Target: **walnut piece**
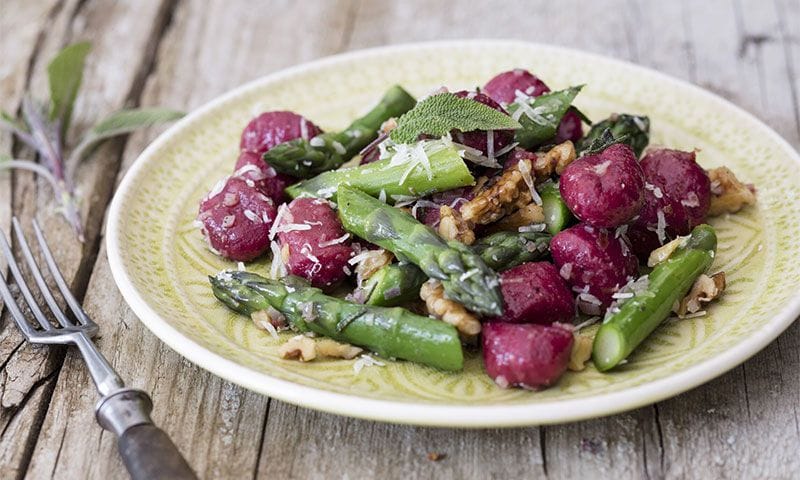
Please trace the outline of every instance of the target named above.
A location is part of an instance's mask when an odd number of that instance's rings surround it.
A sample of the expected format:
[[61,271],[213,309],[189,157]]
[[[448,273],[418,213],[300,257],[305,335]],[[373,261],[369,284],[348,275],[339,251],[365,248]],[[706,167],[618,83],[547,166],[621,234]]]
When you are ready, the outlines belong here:
[[383,267],[392,263],[394,256],[391,252],[383,249],[378,249],[376,250],[369,250],[363,259],[356,265],[355,270],[357,277],[358,284],[360,285]]
[[429,314],[445,322],[454,326],[464,338],[469,339],[474,338],[481,330],[481,325],[477,317],[470,313],[460,304],[445,297],[444,289],[440,281],[430,280],[422,285],[420,292],[421,299],[424,300]]
[[537,180],[545,180],[551,177],[554,173],[561,174],[566,167],[576,159],[576,153],[574,144],[568,140],[553,147],[542,155],[537,155],[537,158],[533,165],[533,171]]
[[679,317],[695,313],[701,310],[703,303],[708,303],[720,296],[726,287],[725,272],[719,272],[709,277],[704,274],[700,275],[692,287],[689,293],[680,303],[676,311]]
[[339,342],[326,338],[320,339],[316,341],[312,338],[304,335],[298,335],[291,338],[285,343],[279,347],[279,353],[282,359],[297,359],[301,361],[306,362],[313,360],[318,356],[352,359],[361,353],[364,349],[348,344]]
[[341,343],[331,339],[323,338],[316,341],[316,353],[320,356],[350,359],[354,358],[361,353],[364,349],[345,343]]
[[593,342],[593,338],[589,336],[580,334],[579,333],[574,335],[574,340],[567,368],[572,371],[582,371],[585,367],[585,365],[591,357]]
[[495,233],[499,231],[516,231],[521,227],[544,222],[544,215],[543,208],[535,203],[531,203],[504,217],[488,227],[486,233]]
[[440,207],[440,221],[438,227],[438,233],[446,240],[457,240],[467,245],[471,245],[476,239],[475,234],[473,231],[474,226],[470,222],[464,221],[459,211],[446,205]]
[[756,200],[755,189],[752,185],[747,185],[738,180],[732,171],[726,167],[720,167],[709,170],[708,174],[711,181],[711,190],[712,194],[708,215],[715,216],[725,213],[735,213],[746,206],[755,204]]
[[520,161],[516,168],[508,168],[493,184],[486,186],[479,191],[473,199],[463,204],[459,209],[463,220],[476,224],[484,225],[492,223],[506,215],[531,202],[530,190],[519,167],[521,165],[530,171],[531,165],[530,160],[525,159]]
[[287,342],[280,346],[278,351],[282,359],[299,359],[300,361],[307,362],[316,358],[316,351],[315,342],[312,338],[302,335],[297,335],[288,340]]
[[257,311],[251,313],[251,319],[257,328],[272,333],[277,331],[276,328],[284,328],[288,325],[285,316],[279,311],[271,306],[266,309]]
[[679,237],[653,250],[650,254],[648,259],[647,266],[652,268],[668,259],[674,252],[678,248],[686,241],[688,237],[685,236]]

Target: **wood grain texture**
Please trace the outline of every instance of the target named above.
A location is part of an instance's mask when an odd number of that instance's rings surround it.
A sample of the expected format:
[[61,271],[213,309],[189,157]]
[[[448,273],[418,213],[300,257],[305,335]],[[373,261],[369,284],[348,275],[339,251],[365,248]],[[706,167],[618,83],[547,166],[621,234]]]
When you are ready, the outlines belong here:
[[[5,477],[15,477],[23,474],[29,462],[32,445],[36,440],[64,354],[64,348],[39,348],[24,343],[6,314],[2,323],[4,345],[15,346],[1,353],[2,369],[0,373],[0,423],[3,427],[0,437],[0,473]],[[53,195],[46,183],[27,173],[14,173],[11,177],[11,210],[19,217],[28,232],[31,219],[37,217],[46,230],[53,232],[54,253],[69,283],[82,295],[94,257],[94,251],[103,214],[111,189],[102,177],[109,169],[109,156],[102,151],[80,169],[75,181],[83,196],[81,210],[87,230],[87,243],[81,244],[53,211]],[[67,1],[50,4],[40,3],[41,10],[30,12],[31,18],[39,21],[18,24],[12,20],[12,32],[18,27],[32,33],[32,24],[37,26],[35,42],[26,44],[30,49],[24,62],[23,81],[11,82],[17,94],[11,109],[16,111],[23,88],[29,88],[35,98],[46,98],[46,85],[42,79],[47,60],[63,45],[82,34],[82,28],[101,31],[110,26],[130,22],[119,11],[106,9],[100,18],[90,19],[79,1]],[[133,85],[117,75],[115,85],[104,88],[109,92],[109,100],[119,108],[124,104]],[[77,125],[84,121],[100,97],[80,98],[75,114]],[[145,51],[144,47],[151,37],[145,33],[138,44],[134,35],[130,40],[130,60],[135,67],[137,55]],[[30,11],[31,7],[23,2],[3,4],[4,12]],[[100,66],[89,64],[87,68],[87,77],[100,74]],[[15,156],[30,157],[32,152],[22,149],[14,149]],[[96,42],[102,48],[104,36],[99,36]]]
[[[101,347],[128,383],[151,392],[156,406],[154,416],[202,478],[272,477],[277,478],[495,478],[518,477],[589,478],[796,478],[800,473],[800,326],[796,323],[755,358],[706,385],[669,400],[620,415],[573,424],[538,428],[470,431],[394,426],[314,412],[255,395],[198,369],[163,345],[135,319],[113,284],[104,251],[97,252],[102,219],[114,184],[156,132],[147,132],[108,146],[78,172],[88,193],[83,208],[92,238],[86,246],[74,245],[65,233],[57,253],[90,312],[102,325]],[[92,92],[78,104],[76,128],[86,128],[89,118],[127,103],[192,109],[230,88],[281,68],[345,50],[395,43],[452,38],[511,38],[564,45],[629,60],[693,82],[719,94],[762,118],[796,147],[800,146],[800,108],[796,68],[800,68],[800,4],[791,0],[755,1],[658,2],[617,0],[544,2],[513,1],[391,2],[343,0],[337,2],[148,0],[137,5],[53,0],[0,5],[0,46],[5,61],[0,66],[0,107],[14,111],[27,84],[42,93],[41,67],[53,52],[73,38],[90,38],[96,43],[86,84]],[[23,345],[6,315],[0,323],[0,477],[124,478],[114,441],[94,423],[92,408],[97,396],[76,352],[43,351]],[[47,189],[28,175],[0,175],[0,226],[7,228],[10,210],[26,219],[36,214],[55,232],[64,227],[58,217],[47,216]],[[14,147],[0,136],[0,153]],[[438,461],[428,459],[430,453],[443,455]]]
[[[201,478],[240,478],[252,475],[259,457],[268,399],[235,386],[194,366],[170,350],[145,329],[125,305],[113,282],[104,250],[100,251],[84,304],[87,312],[101,324],[103,336],[98,343],[120,374],[130,385],[149,391],[155,404],[154,421],[168,433]],[[324,1],[299,5],[279,1],[276,9],[257,9],[255,16],[250,2],[181,2],[173,12],[141,98],[141,104],[191,109],[240,84],[291,64],[333,53],[345,28],[345,8]],[[94,423],[92,409],[97,398],[83,364],[76,352],[68,352],[28,472],[28,478],[56,477],[71,478],[86,475],[91,478],[116,478],[125,476],[124,468],[116,453],[115,439]],[[316,32],[315,41],[293,45],[290,29],[264,30],[260,26],[277,12],[280,25],[293,25],[303,22]],[[134,135],[127,144],[118,180],[156,132]],[[316,26],[303,21],[314,10],[328,12]],[[124,312],[119,321],[107,312]],[[262,48],[265,44],[274,46],[267,51]]]

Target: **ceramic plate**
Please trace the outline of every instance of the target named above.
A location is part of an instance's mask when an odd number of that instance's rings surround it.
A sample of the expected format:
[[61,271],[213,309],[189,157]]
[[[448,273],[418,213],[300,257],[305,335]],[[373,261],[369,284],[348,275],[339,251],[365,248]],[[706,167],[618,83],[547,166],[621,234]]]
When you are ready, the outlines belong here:
[[[300,406],[351,416],[402,423],[464,427],[529,425],[572,421],[619,412],[664,399],[706,382],[748,359],[780,334],[800,314],[800,183],[798,155],[784,140],[753,116],[712,94],[659,73],[615,60],[561,48],[507,41],[461,41],[407,45],[354,52],[291,68],[237,88],[186,117],[149,146],[126,175],[111,205],[107,234],[108,255],[115,280],[128,303],[143,323],[169,346],[199,366],[247,388]],[[193,223],[199,200],[220,177],[230,173],[237,156],[240,132],[251,117],[262,111],[284,109],[300,112],[327,130],[340,128],[372,105],[390,85],[398,83],[420,96],[444,84],[452,89],[475,88],[497,73],[517,66],[531,70],[556,89],[578,84],[587,84],[575,103],[592,118],[600,119],[615,111],[649,114],[652,124],[652,143],[698,151],[698,161],[707,168],[726,164],[742,178],[759,186],[759,204],[739,214],[715,219],[720,247],[713,269],[726,271],[729,286],[723,300],[710,306],[705,317],[664,323],[616,372],[602,374],[590,367],[581,373],[567,373],[555,386],[540,392],[498,388],[483,371],[481,357],[471,354],[462,373],[446,373],[407,362],[387,362],[385,367],[366,367],[357,375],[350,360],[302,362],[281,360],[276,353],[280,343],[219,304],[211,293],[206,276],[236,266],[209,253]],[[269,266],[266,261],[247,265],[250,270],[264,273]]]

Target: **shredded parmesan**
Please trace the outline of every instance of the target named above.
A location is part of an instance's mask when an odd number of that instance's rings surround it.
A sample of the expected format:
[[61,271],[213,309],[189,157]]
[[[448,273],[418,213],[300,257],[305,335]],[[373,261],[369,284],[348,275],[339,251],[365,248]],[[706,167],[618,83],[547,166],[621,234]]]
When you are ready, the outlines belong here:
[[284,233],[294,231],[306,231],[311,229],[312,227],[311,225],[305,224],[290,223],[279,226],[276,230],[279,233]]
[[363,260],[367,258],[372,254],[370,250],[365,250],[349,259],[347,264],[354,265],[359,263]]
[[308,243],[304,243],[301,248],[301,249],[300,253],[313,262],[319,264],[320,262],[319,258],[312,254],[311,251],[311,245]]
[[283,218],[288,210],[287,204],[282,204],[278,209],[276,217],[274,222],[270,229],[269,234],[269,239],[273,240],[278,232],[278,228],[281,223]]
[[528,225],[519,227],[518,230],[520,233],[533,232],[543,232],[546,228],[546,223],[535,223]]
[[522,175],[523,179],[530,190],[531,196],[532,201],[538,205],[542,205],[542,200],[535,188],[534,182],[531,173],[531,164],[529,160],[522,160],[517,164],[517,168]]
[[206,198],[209,199],[213,198],[222,192],[229,178],[226,176],[218,181],[212,188],[207,195]]
[[270,248],[273,255],[273,257],[270,268],[270,278],[277,280],[286,276],[286,268],[282,258],[280,246],[277,242],[273,240],[270,244]]
[[261,223],[262,219],[254,212],[252,210],[246,209],[242,213],[253,223]]
[[356,375],[359,374],[364,367],[378,366],[381,367],[385,366],[385,363],[381,362],[366,354],[362,354],[353,364],[353,368]]
[[350,237],[350,233],[345,233],[345,234],[339,237],[329,240],[321,242],[318,243],[318,246],[322,248],[334,245],[343,243]]

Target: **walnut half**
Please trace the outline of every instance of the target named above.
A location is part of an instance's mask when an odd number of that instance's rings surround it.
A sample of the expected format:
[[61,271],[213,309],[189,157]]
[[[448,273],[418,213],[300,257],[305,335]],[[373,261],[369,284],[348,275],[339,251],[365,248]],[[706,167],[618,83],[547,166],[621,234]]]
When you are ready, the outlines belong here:
[[544,222],[544,213],[542,207],[532,202],[492,224],[487,228],[486,233],[494,233],[500,231],[516,231],[521,227],[527,226]]
[[561,174],[566,167],[576,159],[576,153],[574,144],[568,140],[560,144],[556,145],[542,155],[537,154],[537,158],[533,165],[533,170],[537,180],[542,181],[551,177],[554,173]]
[[446,205],[440,206],[440,221],[438,227],[438,232],[445,240],[457,240],[467,245],[471,245],[476,239],[473,229],[474,226],[469,222],[463,219],[459,211]]
[[364,258],[356,265],[355,269],[358,284],[360,285],[383,267],[392,263],[394,256],[391,252],[383,249],[365,251]]
[[680,317],[700,311],[703,303],[708,303],[720,296],[726,287],[725,272],[719,272],[709,277],[704,274],[700,275],[692,287],[689,293],[680,303],[675,311]]
[[291,338],[285,343],[279,347],[279,353],[282,359],[299,359],[300,361],[307,362],[316,358],[316,351],[315,342],[312,338],[302,335],[298,335]]
[[298,335],[291,338],[279,348],[279,353],[282,359],[297,359],[301,361],[306,362],[313,360],[318,356],[352,359],[364,350],[360,348],[346,343],[341,343],[331,339],[325,338],[316,341],[313,339],[304,335]]
[[726,167],[720,167],[709,170],[708,174],[711,181],[711,190],[712,194],[708,215],[715,216],[725,213],[735,213],[746,206],[756,204],[755,188],[751,185],[747,185],[738,180],[732,171]]
[[428,313],[441,320],[456,327],[460,334],[467,339],[474,338],[481,330],[481,325],[477,317],[470,313],[460,304],[445,297],[443,285],[438,281],[430,280],[422,285],[420,292],[421,299],[425,301]]
[[501,174],[495,183],[480,190],[473,199],[463,204],[460,208],[460,212],[463,219],[474,224],[484,225],[492,223],[506,215],[531,202],[532,197],[519,166],[521,165],[529,171],[531,167],[531,160],[525,159],[520,161],[516,168],[510,168]]

